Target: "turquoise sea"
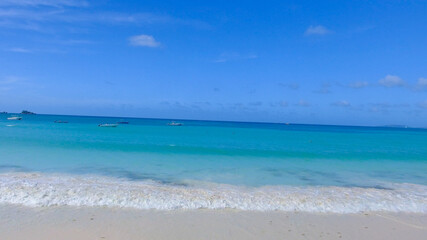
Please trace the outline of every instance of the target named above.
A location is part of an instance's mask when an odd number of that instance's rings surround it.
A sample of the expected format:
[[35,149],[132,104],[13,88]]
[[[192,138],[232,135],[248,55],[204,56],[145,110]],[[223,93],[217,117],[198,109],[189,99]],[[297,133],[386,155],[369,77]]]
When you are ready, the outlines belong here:
[[[378,127],[366,127],[230,122],[179,120],[182,126],[167,126],[171,119],[152,119],[38,115],[0,114],[0,204],[17,204],[29,206],[53,206],[57,205],[125,207],[144,209],[161,209],[232,208],[244,210],[267,210],[329,212],[390,211],[399,212],[427,212],[427,129]],[[127,120],[130,124],[120,124],[116,127],[99,127],[98,124],[113,123]],[[12,116],[21,116],[22,120],[6,120]],[[69,123],[54,123],[58,120]]]

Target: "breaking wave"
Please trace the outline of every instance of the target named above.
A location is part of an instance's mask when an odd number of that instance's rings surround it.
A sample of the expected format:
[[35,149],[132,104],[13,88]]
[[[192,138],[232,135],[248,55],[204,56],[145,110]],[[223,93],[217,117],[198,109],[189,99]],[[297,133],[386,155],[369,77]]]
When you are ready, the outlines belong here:
[[181,209],[223,209],[228,208],[242,210],[269,211],[275,210],[284,211],[331,213],[353,213],[365,211],[408,212],[415,213],[427,213],[427,186],[412,184],[389,184],[389,188],[335,187],[304,187],[282,186],[268,186],[253,188],[223,184],[191,182],[185,185],[166,184],[153,181],[131,181],[106,177],[79,175],[69,175],[13,172],[0,174],[0,204],[16,204],[33,207],[62,206],[98,206],[128,208],[168,210]]

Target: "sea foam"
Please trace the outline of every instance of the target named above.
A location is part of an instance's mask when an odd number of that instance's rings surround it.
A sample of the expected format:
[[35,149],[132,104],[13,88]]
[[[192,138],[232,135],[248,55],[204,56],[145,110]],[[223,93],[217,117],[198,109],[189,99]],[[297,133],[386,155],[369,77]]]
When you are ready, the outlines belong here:
[[48,174],[36,173],[23,173],[15,172],[0,174],[0,204],[16,204],[33,207],[64,206],[99,206],[144,209],[170,210],[177,209],[222,209],[229,208],[243,210],[268,211],[275,210],[283,211],[341,213],[353,213],[367,211],[407,212],[416,213],[427,213],[427,186],[411,184],[390,184],[390,189],[365,188],[353,187],[312,187],[268,186],[255,188],[211,183],[193,183],[187,186],[165,184],[152,181],[130,181],[121,179],[97,176]]

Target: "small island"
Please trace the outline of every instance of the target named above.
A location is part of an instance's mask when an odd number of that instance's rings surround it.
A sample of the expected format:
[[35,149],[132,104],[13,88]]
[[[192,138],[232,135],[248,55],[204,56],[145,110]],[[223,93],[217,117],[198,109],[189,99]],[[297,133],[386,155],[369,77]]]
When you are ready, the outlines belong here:
[[32,112],[25,110],[24,110],[20,113],[22,114],[29,115],[33,115],[36,113]]

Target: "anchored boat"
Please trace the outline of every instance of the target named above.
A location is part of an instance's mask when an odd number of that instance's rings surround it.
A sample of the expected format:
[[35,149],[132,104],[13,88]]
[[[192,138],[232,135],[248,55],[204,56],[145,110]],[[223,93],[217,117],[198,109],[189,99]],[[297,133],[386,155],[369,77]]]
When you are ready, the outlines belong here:
[[100,124],[97,126],[102,127],[116,127],[119,125],[117,124]]
[[21,120],[22,118],[23,117],[12,116],[14,117],[9,117],[6,119],[11,120]]
[[68,121],[57,120],[55,121],[53,122],[55,123],[68,123]]
[[182,123],[174,122],[173,121],[167,124],[169,126],[182,126],[183,124]]

